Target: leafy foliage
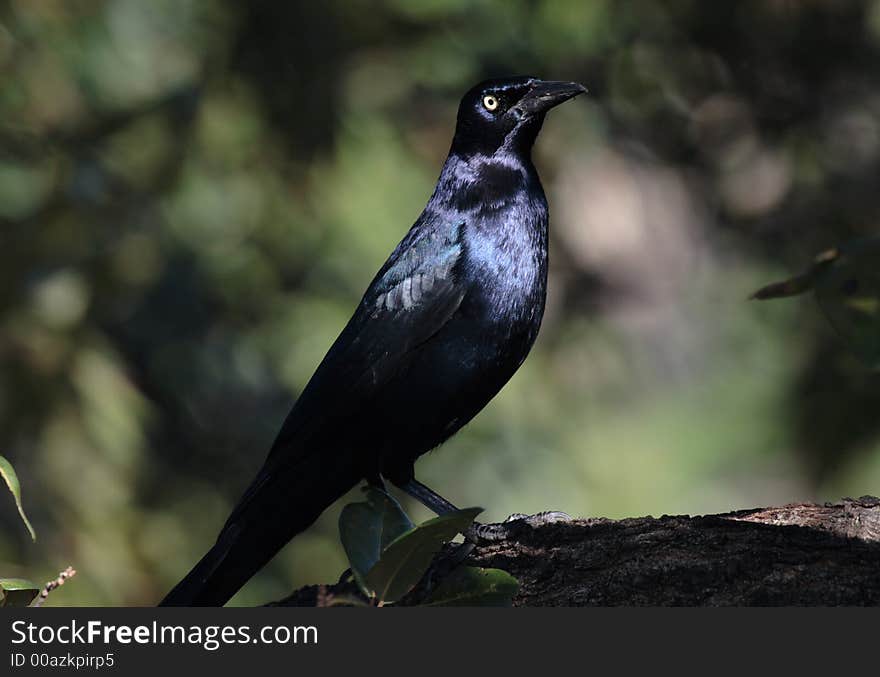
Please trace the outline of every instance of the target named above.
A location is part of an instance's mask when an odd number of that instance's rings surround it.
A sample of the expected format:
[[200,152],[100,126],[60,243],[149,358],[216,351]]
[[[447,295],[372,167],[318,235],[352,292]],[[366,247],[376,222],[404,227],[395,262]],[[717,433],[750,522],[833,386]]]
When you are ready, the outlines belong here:
[[31,537],[32,540],[36,541],[36,534],[23,508],[21,498],[20,483],[13,467],[9,461],[0,454],[0,473],[13,497],[20,516]]
[[455,569],[442,581],[425,602],[423,606],[509,606],[519,587],[518,581],[508,573],[500,569],[460,566]]
[[476,515],[482,512],[482,508],[468,508],[449,513],[435,518],[400,536],[383,551],[381,557],[366,575],[365,579],[368,591],[380,602],[395,601],[400,599],[418,583],[443,545],[462,532],[473,522]]
[[[0,578],[0,607],[21,607],[30,605],[40,592],[41,588],[30,580],[19,578]],[[0,454],[0,474],[12,495],[20,517],[33,541],[36,541],[36,534],[23,508],[19,480],[12,464]]]
[[349,503],[343,510],[339,519],[340,536],[354,576],[363,590],[369,590],[366,577],[379,560],[382,553],[394,540],[415,528],[413,524],[394,498],[385,492],[373,487],[368,487],[366,491],[367,503]]
[[29,580],[17,578],[0,578],[0,606],[17,607],[29,606],[31,602],[35,599],[40,592],[41,588]]
[[759,299],[769,299],[802,294],[812,290],[821,308],[836,331],[853,350],[872,367],[880,369],[880,236],[851,242],[837,248],[826,251],[816,257],[812,266],[803,273],[787,280],[766,286],[754,293],[753,297]]
[[[428,570],[435,556],[445,543],[467,530],[482,509],[471,508],[455,511],[414,526],[393,497],[378,488],[366,488],[367,502],[346,505],[339,519],[340,535],[354,576],[364,594],[376,604],[382,605],[400,600],[416,586]],[[496,605],[509,603],[517,588],[516,580],[504,572],[459,566],[432,595],[431,605]]]

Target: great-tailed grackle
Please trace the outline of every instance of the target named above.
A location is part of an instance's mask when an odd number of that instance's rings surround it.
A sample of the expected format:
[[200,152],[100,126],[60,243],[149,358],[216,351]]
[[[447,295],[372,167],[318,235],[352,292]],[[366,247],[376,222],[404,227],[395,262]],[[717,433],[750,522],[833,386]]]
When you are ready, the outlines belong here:
[[531,149],[549,109],[587,90],[577,83],[544,81],[526,76],[484,81],[462,97],[450,152],[426,208],[372,281],[352,317],[326,355],[289,414],[263,466],[222,528],[215,545],[165,598],[161,605],[222,605],[289,540],[309,526],[332,503],[362,479],[379,484],[385,478],[439,514],[455,507],[414,479],[414,461],[446,440],[472,419],[506,383],[524,361],[538,333],[545,305],[548,249],[548,212],[545,196],[531,158]]

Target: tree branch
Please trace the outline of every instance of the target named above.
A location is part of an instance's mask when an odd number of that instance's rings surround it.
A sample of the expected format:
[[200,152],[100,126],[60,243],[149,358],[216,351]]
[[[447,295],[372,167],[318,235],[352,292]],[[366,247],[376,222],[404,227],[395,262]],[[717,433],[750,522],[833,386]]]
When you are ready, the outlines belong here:
[[[804,503],[700,517],[672,516],[635,518],[622,520],[592,519],[549,525],[536,529],[524,525],[508,540],[477,547],[469,556],[467,564],[504,569],[520,580],[520,590],[514,601],[515,606],[654,605],[880,605],[880,499],[869,496],[822,505]],[[310,606],[335,595],[349,595],[354,590],[351,584],[304,587],[276,604],[291,606]]]

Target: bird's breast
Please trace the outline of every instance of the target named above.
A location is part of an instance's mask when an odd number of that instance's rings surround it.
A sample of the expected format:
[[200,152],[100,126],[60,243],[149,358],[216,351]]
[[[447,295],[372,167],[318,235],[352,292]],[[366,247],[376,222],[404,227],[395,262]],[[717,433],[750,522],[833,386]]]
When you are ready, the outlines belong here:
[[500,337],[516,338],[527,343],[529,348],[534,340],[543,315],[546,293],[547,269],[547,217],[546,204],[541,193],[537,200],[517,202],[467,230],[465,253],[467,274],[470,278],[470,294],[474,302],[474,312],[479,313],[484,326],[492,328],[492,333]]

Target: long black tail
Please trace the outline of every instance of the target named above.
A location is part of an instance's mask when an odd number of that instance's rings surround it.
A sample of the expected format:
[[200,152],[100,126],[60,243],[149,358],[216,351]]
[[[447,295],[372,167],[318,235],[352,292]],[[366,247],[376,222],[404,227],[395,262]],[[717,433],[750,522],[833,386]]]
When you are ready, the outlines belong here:
[[287,466],[267,463],[231,515],[214,545],[181,582],[176,585],[161,602],[159,606],[222,606],[292,538],[309,527],[326,508],[352,488],[360,480],[360,474],[348,464],[341,463],[330,454],[323,453],[299,460]]

